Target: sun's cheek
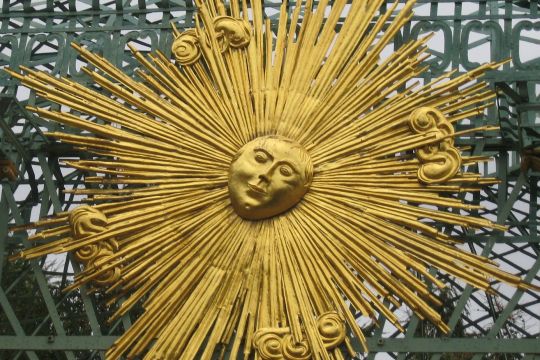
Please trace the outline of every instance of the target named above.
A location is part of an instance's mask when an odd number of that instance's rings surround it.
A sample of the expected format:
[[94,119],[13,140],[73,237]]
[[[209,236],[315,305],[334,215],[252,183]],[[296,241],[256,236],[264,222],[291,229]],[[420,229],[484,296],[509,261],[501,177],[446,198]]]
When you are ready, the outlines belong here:
[[285,179],[281,178],[283,179],[278,179],[276,182],[276,187],[277,189],[278,187],[281,192],[291,193],[295,191],[298,187],[299,186],[299,182],[294,180],[289,179]]
[[233,170],[236,179],[243,180],[248,180],[253,177],[256,171],[256,165],[251,162],[252,161],[246,161],[245,159],[241,161],[236,162],[238,163],[234,166]]

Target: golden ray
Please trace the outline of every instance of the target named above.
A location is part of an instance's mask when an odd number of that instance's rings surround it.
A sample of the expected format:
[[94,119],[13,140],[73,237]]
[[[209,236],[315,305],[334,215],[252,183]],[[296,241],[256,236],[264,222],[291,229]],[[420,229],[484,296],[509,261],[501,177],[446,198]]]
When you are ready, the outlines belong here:
[[[426,84],[412,81],[426,69],[427,43],[432,35],[406,43],[387,58],[380,58],[384,48],[411,18],[414,1],[407,1],[399,11],[397,0],[382,15],[378,12],[383,1],[282,1],[277,27],[272,27],[261,2],[196,0],[195,28],[181,32],[173,26],[172,60],[161,51],[146,55],[130,44],[131,52],[140,65],[133,79],[105,59],[74,43],[73,47],[94,67],[82,69],[102,90],[90,89],[72,80],[21,67],[23,74],[6,70],[42,97],[63,106],[58,109],[28,107],[31,112],[80,132],[76,134],[61,130],[46,134],[89,154],[89,158],[65,161],[65,165],[85,173],[85,186],[64,192],[86,197],[84,206],[12,230],[39,229],[29,239],[33,245],[12,258],[34,259],[52,253],[71,252],[84,269],[66,291],[85,286],[93,291],[103,288],[110,305],[119,305],[109,321],[116,321],[142,301],[144,313],[107,352],[108,359],[144,357],[148,359],[209,359],[229,352],[231,358],[284,359],[344,359],[344,353],[368,352],[367,341],[350,307],[376,322],[381,313],[399,330],[404,330],[392,308],[407,305],[420,319],[428,319],[444,332],[450,330],[436,310],[441,303],[433,289],[444,289],[448,284],[430,272],[434,268],[490,293],[493,279],[523,289],[540,290],[497,268],[495,262],[454,247],[461,241],[436,229],[434,222],[467,228],[505,231],[505,226],[469,214],[482,208],[455,195],[479,190],[498,181],[468,171],[468,167],[490,159],[471,155],[453,143],[460,135],[475,136],[498,129],[487,125],[457,132],[454,128],[460,121],[484,114],[495,95],[479,77],[505,62],[487,64],[460,76],[451,71]],[[357,338],[363,348],[353,349],[351,338]],[[338,24],[347,8],[344,23]]]

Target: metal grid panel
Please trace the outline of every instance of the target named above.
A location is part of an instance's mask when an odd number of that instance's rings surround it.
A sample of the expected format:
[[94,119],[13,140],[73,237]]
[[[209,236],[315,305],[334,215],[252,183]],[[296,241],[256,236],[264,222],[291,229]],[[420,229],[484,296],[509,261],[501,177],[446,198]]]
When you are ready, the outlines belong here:
[[[474,200],[485,206],[482,215],[510,226],[506,233],[472,233],[462,228],[444,228],[446,232],[461,236],[469,241],[464,245],[470,250],[498,260],[504,269],[539,284],[539,193],[540,172],[523,160],[522,153],[540,144],[539,104],[540,72],[540,18],[538,1],[418,1],[415,17],[387,51],[429,30],[437,34],[429,44],[433,57],[427,61],[431,65],[424,78],[428,80],[451,68],[463,71],[472,69],[480,63],[513,57],[501,70],[490,73],[486,78],[499,90],[498,109],[461,126],[466,127],[500,123],[502,131],[481,139],[473,136],[460,138],[458,142],[476,155],[487,154],[495,156],[497,161],[484,165],[483,172],[501,178],[501,184],[487,188]],[[172,20],[180,27],[191,27],[194,8],[192,0],[140,1],[24,1],[3,2],[0,17],[0,65],[14,68],[23,65],[73,77],[83,84],[89,80],[79,71],[82,63],[68,44],[75,40],[102,54],[129,73],[133,71],[135,63],[127,51],[127,42],[133,41],[143,50],[160,49],[168,54],[172,38],[169,24]],[[7,262],[4,254],[0,259],[0,356],[35,359],[60,358],[104,358],[103,352],[138,314],[131,314],[115,324],[108,325],[105,321],[108,312],[98,295],[89,296],[84,292],[65,295],[60,291],[78,269],[67,256],[44,259],[27,264]],[[432,326],[407,315],[407,309],[399,309],[407,328],[406,335],[400,335],[381,319],[383,326],[377,328],[366,326],[373,358],[378,352],[401,358],[414,356],[438,359],[451,351],[469,359],[468,353],[506,353],[510,355],[539,352],[538,338],[540,333],[540,295],[535,293],[523,293],[499,285],[500,295],[495,296],[476,291],[443,274],[438,275],[453,285],[452,291],[442,295],[447,306],[442,310],[454,331],[451,337],[440,337]],[[3,179],[0,200],[0,253],[9,254],[17,247],[27,246],[22,236],[8,233],[8,224],[22,224],[41,216],[64,210],[80,203],[80,199],[64,195],[62,189],[81,186],[82,174],[62,166],[59,158],[84,156],[71,148],[49,142],[41,133],[54,127],[24,110],[25,104],[47,106],[34,93],[27,93],[5,74],[0,73],[0,160],[10,160],[19,174],[14,180]],[[280,1],[267,1],[269,16],[275,21]],[[29,296],[34,312],[22,306]]]

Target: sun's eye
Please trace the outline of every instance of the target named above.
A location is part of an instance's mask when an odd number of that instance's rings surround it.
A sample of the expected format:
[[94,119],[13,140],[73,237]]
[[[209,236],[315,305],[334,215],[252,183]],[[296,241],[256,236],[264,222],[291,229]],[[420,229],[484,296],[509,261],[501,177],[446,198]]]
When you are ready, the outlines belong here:
[[290,167],[286,165],[282,165],[280,168],[280,173],[284,176],[291,176],[293,172],[291,168]]
[[255,160],[260,163],[265,163],[268,159],[267,155],[263,152],[261,151],[257,151],[255,154]]

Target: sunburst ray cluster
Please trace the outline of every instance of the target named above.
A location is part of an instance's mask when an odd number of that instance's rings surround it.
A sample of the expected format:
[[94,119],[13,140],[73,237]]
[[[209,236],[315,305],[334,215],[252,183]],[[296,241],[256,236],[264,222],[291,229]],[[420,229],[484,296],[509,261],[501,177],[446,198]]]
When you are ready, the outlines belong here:
[[[497,182],[460,169],[449,181],[426,184],[417,177],[422,164],[415,151],[445,141],[435,132],[415,133],[410,126],[411,114],[420,107],[435,108],[452,124],[484,112],[494,95],[478,77],[500,64],[488,64],[464,75],[446,74],[426,85],[409,84],[424,71],[428,37],[408,42],[384,60],[380,53],[412,15],[413,1],[409,1],[397,12],[398,0],[383,14],[377,13],[384,1],[312,1],[282,2],[278,26],[273,29],[260,1],[197,1],[196,44],[189,51],[200,52],[200,59],[184,65],[158,52],[146,56],[131,46],[132,54],[141,64],[136,81],[105,59],[77,45],[73,45],[92,67],[82,68],[104,91],[96,92],[73,81],[25,68],[11,74],[46,100],[63,105],[61,109],[31,108],[37,115],[82,131],[79,135],[56,131],[47,135],[92,154],[91,159],[69,160],[67,164],[86,173],[87,188],[67,191],[86,196],[93,210],[103,214],[101,231],[73,233],[69,211],[29,225],[40,230],[29,239],[37,245],[17,255],[28,260],[52,253],[77,252],[105,241],[110,243],[100,260],[87,264],[70,289],[101,279],[115,269],[120,269],[107,289],[111,304],[119,303],[111,322],[125,314],[143,299],[145,312],[106,354],[111,360],[143,354],[150,359],[210,358],[216,353],[228,351],[231,357],[255,355],[254,336],[260,328],[288,328],[295,344],[306,343],[313,359],[341,359],[343,348],[351,352],[367,350],[366,341],[350,308],[375,320],[380,312],[400,330],[399,320],[389,307],[405,303],[422,319],[429,319],[443,331],[449,330],[436,309],[440,303],[432,290],[446,285],[428,271],[433,267],[489,292],[491,280],[503,281],[520,288],[532,288],[517,277],[499,270],[491,260],[455,248],[456,240],[430,226],[432,221],[470,228],[505,229],[500,225],[461,212],[480,208],[447,194],[479,190],[481,185]],[[309,191],[296,207],[276,217],[258,221],[240,219],[231,206],[227,188],[229,167],[236,152],[247,142],[264,135],[277,135],[297,141],[309,151],[314,167],[314,177]],[[347,334],[358,338],[364,349],[352,349],[347,336],[345,347],[327,349],[317,329],[317,318],[327,312],[336,312],[346,325]],[[215,19],[230,17],[244,23],[250,43],[243,47],[225,47]],[[461,164],[472,164],[487,159],[463,156]],[[346,13],[345,20],[337,32],[338,21]]]

